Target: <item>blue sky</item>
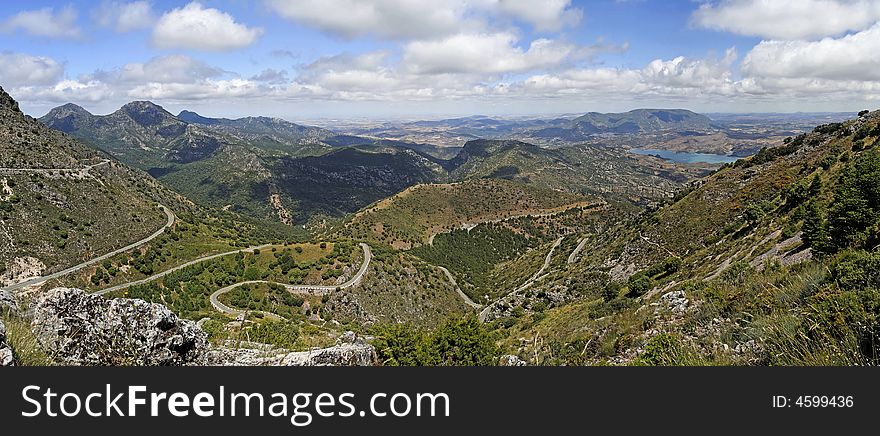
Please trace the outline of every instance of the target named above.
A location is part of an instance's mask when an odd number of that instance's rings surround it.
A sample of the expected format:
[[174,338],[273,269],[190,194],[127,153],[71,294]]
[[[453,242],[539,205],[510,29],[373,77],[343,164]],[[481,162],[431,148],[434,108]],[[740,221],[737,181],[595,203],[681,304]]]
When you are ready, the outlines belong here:
[[864,0],[719,0],[713,1],[605,0],[301,0],[107,1],[37,1],[0,3],[0,85],[20,101],[24,110],[37,116],[65,102],[75,102],[96,113],[109,113],[130,100],[150,99],[175,112],[185,108],[216,116],[270,115],[294,119],[333,118],[430,118],[466,114],[531,115],[627,110],[639,107],[680,107],[706,112],[812,111],[850,111],[877,107],[880,91],[880,2]]

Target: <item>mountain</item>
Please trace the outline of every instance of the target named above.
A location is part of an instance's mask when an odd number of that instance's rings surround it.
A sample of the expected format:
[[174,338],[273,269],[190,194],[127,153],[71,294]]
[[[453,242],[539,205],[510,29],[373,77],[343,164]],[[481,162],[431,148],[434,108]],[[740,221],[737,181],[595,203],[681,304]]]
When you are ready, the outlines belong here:
[[222,138],[194,125],[183,122],[160,106],[147,101],[137,101],[125,105],[118,110],[106,116],[94,116],[78,106],[68,104],[54,109],[38,120],[44,124],[62,131],[89,143],[128,164],[146,170],[166,162],[179,163],[187,163],[206,158],[216,152],[222,146]]
[[[788,138],[781,146],[763,149],[753,157],[730,164],[689,186],[664,206],[596,232],[567,235],[551,257],[546,278],[509,293],[491,304],[484,315],[504,326],[507,346],[517,349],[520,355],[540,364],[581,364],[598,363],[664,365],[750,364],[797,365],[857,365],[877,363],[877,306],[880,296],[876,266],[880,260],[875,248],[880,240],[880,112],[866,113],[856,119],[819,126],[810,133]],[[544,344],[521,344],[519,337],[543,337]],[[506,265],[511,271],[531,262],[525,258]]]
[[[234,119],[204,117],[194,112],[188,111],[181,111],[177,118],[188,123],[203,126],[215,132],[229,136],[237,140],[265,147],[291,150],[296,146],[311,146],[320,149],[327,146],[320,142],[336,134],[326,129],[295,124],[279,118],[261,117],[249,117]],[[308,153],[314,153],[311,149]]]
[[546,127],[529,130],[526,136],[532,138],[565,142],[574,142],[587,140],[597,135],[633,135],[656,134],[666,132],[686,133],[691,132],[709,132],[712,128],[712,121],[707,117],[687,110],[675,109],[639,109],[623,113],[601,113],[591,112],[569,121],[558,122]]
[[612,196],[638,203],[651,203],[672,194],[685,182],[708,172],[708,168],[678,166],[656,159],[643,159],[604,147],[583,144],[553,149],[543,148],[526,142],[511,140],[475,140],[467,142],[459,154],[447,164],[452,180],[464,180],[474,178],[499,178],[556,190],[586,195]]
[[[177,205],[175,196],[145,174],[131,169],[108,156],[82,144],[67,134],[47,127],[22,113],[13,99],[0,88],[0,204],[0,282],[4,286],[26,278],[57,271],[104,253],[109,252],[151,235],[166,224],[167,217],[157,204]],[[80,107],[68,105],[56,110],[57,121],[72,127],[92,117]]]
[[[429,144],[337,134],[324,129],[304,126],[274,118],[250,117],[237,119],[209,118],[190,111],[182,111],[177,117],[151,102],[133,102],[106,116],[95,116],[76,106],[66,105],[52,110],[39,121],[78,137],[111,154],[126,163],[144,170],[176,190],[206,206],[222,208],[260,218],[272,217],[285,223],[304,223],[318,215],[339,217],[419,183],[433,183],[481,178],[498,178],[579,194],[604,194],[610,192],[636,202],[652,202],[668,194],[683,182],[699,174],[700,169],[675,167],[647,159],[630,158],[618,151],[588,146],[549,150],[523,142],[475,140],[467,143],[464,149],[433,146]],[[482,117],[474,117],[455,121],[470,128],[478,125],[502,127],[511,124]]]
[[128,164],[144,170],[174,189],[206,206],[226,209],[259,218],[273,218],[288,224],[303,223],[318,214],[337,216],[354,211],[378,199],[395,193],[413,184],[441,180],[445,177],[438,159],[403,146],[397,147],[384,141],[356,140],[361,144],[370,144],[353,149],[340,150],[336,145],[323,142],[337,136],[328,130],[300,125],[276,118],[252,117],[236,119],[208,118],[191,111],[182,111],[177,117],[151,102],[133,102],[106,116],[95,116],[71,104],[53,109],[39,120],[45,124],[76,136]]

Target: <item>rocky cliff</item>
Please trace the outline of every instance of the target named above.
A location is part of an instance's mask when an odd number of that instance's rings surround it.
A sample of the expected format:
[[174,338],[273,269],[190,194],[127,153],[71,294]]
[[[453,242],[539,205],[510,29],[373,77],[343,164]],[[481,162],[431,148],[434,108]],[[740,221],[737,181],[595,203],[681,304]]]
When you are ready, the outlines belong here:
[[[15,317],[25,317],[29,320],[34,339],[55,364],[78,366],[83,365],[161,366],[174,365],[287,366],[369,366],[378,364],[375,348],[351,332],[345,333],[333,347],[296,352],[252,344],[242,348],[238,344],[212,345],[208,342],[206,333],[194,322],[182,319],[162,305],[135,299],[108,299],[73,288],[56,288],[38,297],[24,314],[12,294],[0,292],[0,313],[15,313]],[[0,320],[0,366],[15,365],[13,349],[7,344],[6,327]]]
[[76,289],[56,288],[43,295],[37,302],[32,323],[34,335],[45,350],[50,350],[58,363],[70,365],[178,365],[199,363],[207,348],[207,336],[194,322],[182,320],[162,305],[129,299],[108,299]]

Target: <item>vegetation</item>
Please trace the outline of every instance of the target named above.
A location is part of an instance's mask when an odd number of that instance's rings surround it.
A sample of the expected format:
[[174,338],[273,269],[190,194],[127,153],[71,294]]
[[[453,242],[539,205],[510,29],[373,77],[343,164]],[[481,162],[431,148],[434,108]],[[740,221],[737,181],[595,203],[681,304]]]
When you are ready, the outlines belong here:
[[380,360],[384,365],[397,366],[482,366],[497,365],[501,353],[495,342],[495,336],[476,317],[471,316],[447,321],[430,332],[402,324],[382,325],[373,328],[371,332],[376,338],[374,342]]
[[[111,297],[139,298],[151,302],[160,302],[183,317],[194,319],[211,315],[214,311],[209,301],[210,294],[223,287],[245,281],[262,280],[284,284],[322,284],[340,275],[343,268],[351,264],[353,247],[350,243],[340,242],[321,250],[317,244],[298,245],[306,248],[301,253],[294,250],[294,246],[278,246],[274,252],[270,250],[251,253],[241,252],[193,265],[169,274],[155,281],[111,293]],[[275,302],[274,296],[263,293],[245,300],[242,304],[245,309]],[[292,314],[296,310],[280,296],[281,311]],[[239,292],[238,297],[244,298]]]

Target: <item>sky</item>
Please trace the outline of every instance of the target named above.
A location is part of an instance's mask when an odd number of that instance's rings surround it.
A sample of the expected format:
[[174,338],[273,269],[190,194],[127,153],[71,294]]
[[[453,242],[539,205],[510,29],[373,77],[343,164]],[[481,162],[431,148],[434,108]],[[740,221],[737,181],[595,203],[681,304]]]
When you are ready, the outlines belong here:
[[469,115],[526,116],[622,111],[645,107],[683,108],[701,112],[792,112],[855,111],[880,107],[880,0],[221,0],[179,1],[163,0],[35,1],[0,2],[0,85],[21,103],[23,111],[38,117],[57,105],[74,102],[97,114],[106,114],[133,100],[150,100],[175,113],[186,108],[210,117],[275,116],[293,120],[428,118]]

